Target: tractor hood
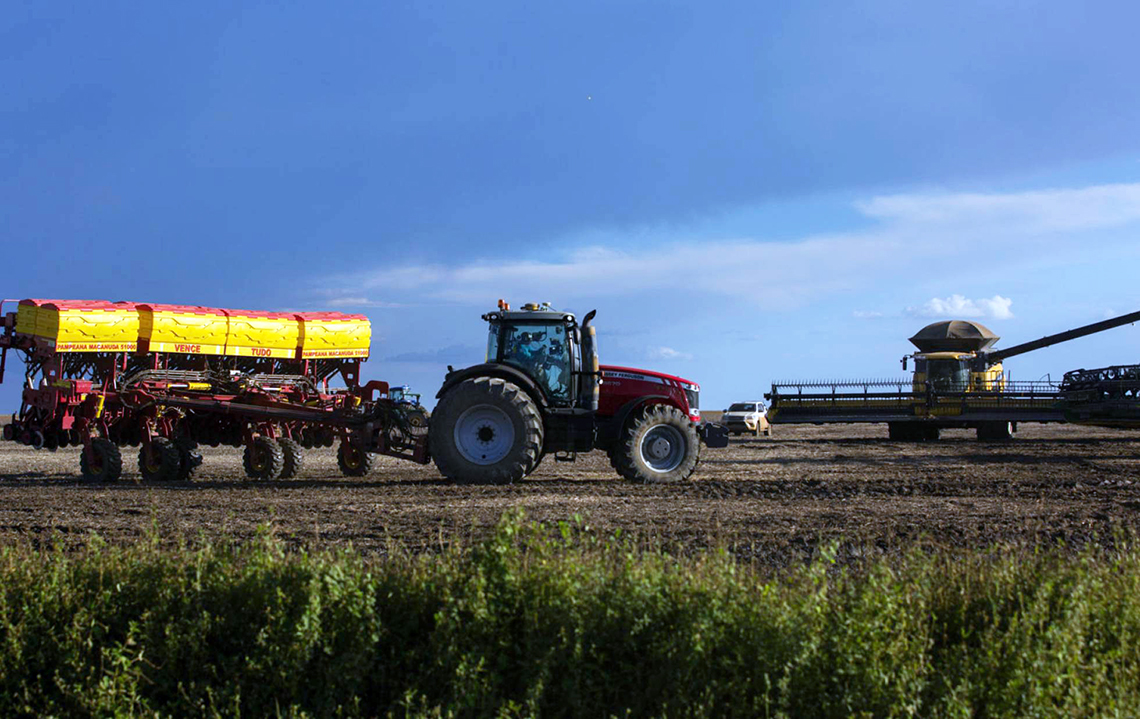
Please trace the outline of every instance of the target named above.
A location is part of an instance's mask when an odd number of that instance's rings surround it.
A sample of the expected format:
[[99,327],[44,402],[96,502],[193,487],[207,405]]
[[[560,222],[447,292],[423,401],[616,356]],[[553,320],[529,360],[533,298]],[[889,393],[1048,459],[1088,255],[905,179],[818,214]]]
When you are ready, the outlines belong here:
[[648,370],[610,365],[600,365],[603,376],[611,376],[621,379],[639,380],[664,384],[676,382],[694,390],[699,390],[699,386],[696,382],[676,376]]

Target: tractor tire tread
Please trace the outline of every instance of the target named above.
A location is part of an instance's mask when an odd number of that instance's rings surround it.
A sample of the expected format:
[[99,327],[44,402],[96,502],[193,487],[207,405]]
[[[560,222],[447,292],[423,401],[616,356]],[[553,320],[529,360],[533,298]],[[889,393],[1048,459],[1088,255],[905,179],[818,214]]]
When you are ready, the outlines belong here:
[[[679,409],[665,405],[651,405],[632,416],[623,429],[620,439],[610,453],[611,464],[620,475],[628,480],[641,483],[673,483],[685,481],[693,474],[699,462],[700,439],[691,422]],[[677,467],[668,472],[658,472],[653,470],[642,460],[639,448],[645,434],[658,424],[670,424],[681,431],[686,441],[686,455]]]
[[[543,420],[538,407],[530,395],[515,384],[504,379],[491,377],[478,377],[463,381],[453,387],[442,397],[431,415],[431,430],[429,434],[430,454],[440,473],[450,481],[466,484],[510,484],[523,478],[535,470],[542,459],[544,434]],[[503,459],[492,465],[477,465],[464,458],[454,443],[454,424],[466,409],[479,404],[491,404],[506,413],[511,419],[515,429],[515,444]]]

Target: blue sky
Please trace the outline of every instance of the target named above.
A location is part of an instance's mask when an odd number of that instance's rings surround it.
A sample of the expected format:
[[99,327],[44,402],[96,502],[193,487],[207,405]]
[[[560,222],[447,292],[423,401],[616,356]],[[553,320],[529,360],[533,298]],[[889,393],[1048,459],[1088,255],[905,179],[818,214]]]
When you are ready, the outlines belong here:
[[[70,6],[9,2],[0,17],[0,242],[0,295],[154,301],[265,309],[337,309],[369,313],[376,337],[368,375],[435,391],[446,365],[479,361],[485,334],[478,316],[498,299],[548,301],[580,312],[597,307],[604,361],[667,370],[701,382],[707,410],[762,393],[775,378],[896,376],[908,336],[930,320],[953,316],[980,319],[1011,343],[1140,308],[1140,95],[1134,90],[1140,5],[1121,2],[907,2],[700,3],[604,1],[571,3],[105,3]],[[1129,327],[1010,361],[1014,379],[1032,379],[1078,367],[1139,361],[1140,327]],[[5,412],[19,396],[11,380],[0,389]]]

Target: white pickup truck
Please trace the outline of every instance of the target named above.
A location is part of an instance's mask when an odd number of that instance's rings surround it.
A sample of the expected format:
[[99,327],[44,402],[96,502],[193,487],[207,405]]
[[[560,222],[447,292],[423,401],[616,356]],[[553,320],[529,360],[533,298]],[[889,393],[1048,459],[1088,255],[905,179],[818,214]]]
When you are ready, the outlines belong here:
[[761,400],[735,403],[725,410],[721,418],[721,422],[734,435],[748,434],[771,436],[771,428],[766,416],[766,406]]

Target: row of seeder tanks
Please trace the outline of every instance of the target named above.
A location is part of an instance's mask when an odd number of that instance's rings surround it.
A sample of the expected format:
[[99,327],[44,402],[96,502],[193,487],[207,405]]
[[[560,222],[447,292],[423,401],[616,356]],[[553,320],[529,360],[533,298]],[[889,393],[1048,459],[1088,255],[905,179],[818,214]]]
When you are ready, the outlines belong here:
[[[272,312],[149,303],[26,299],[11,312],[0,302],[0,382],[9,351],[20,355],[26,368],[19,413],[3,429],[3,438],[44,449],[82,445],[81,474],[90,481],[114,481],[122,474],[122,446],[140,446],[139,465],[143,478],[155,480],[189,479],[202,460],[198,444],[245,446],[245,472],[256,480],[294,477],[303,463],[303,448],[334,445],[339,440],[338,461],[344,474],[357,476],[369,471],[373,452],[426,462],[427,414],[418,406],[392,400],[385,382],[359,383],[360,367],[370,352],[371,326],[366,316],[333,312]],[[338,374],[345,386],[329,387]]]
[[162,304],[139,304],[127,302],[42,300],[28,299],[19,302],[15,327],[16,334],[31,337],[56,353],[109,352],[162,353],[286,359],[343,358],[367,358],[371,339],[370,323],[365,316],[332,312],[308,313],[285,313]]

